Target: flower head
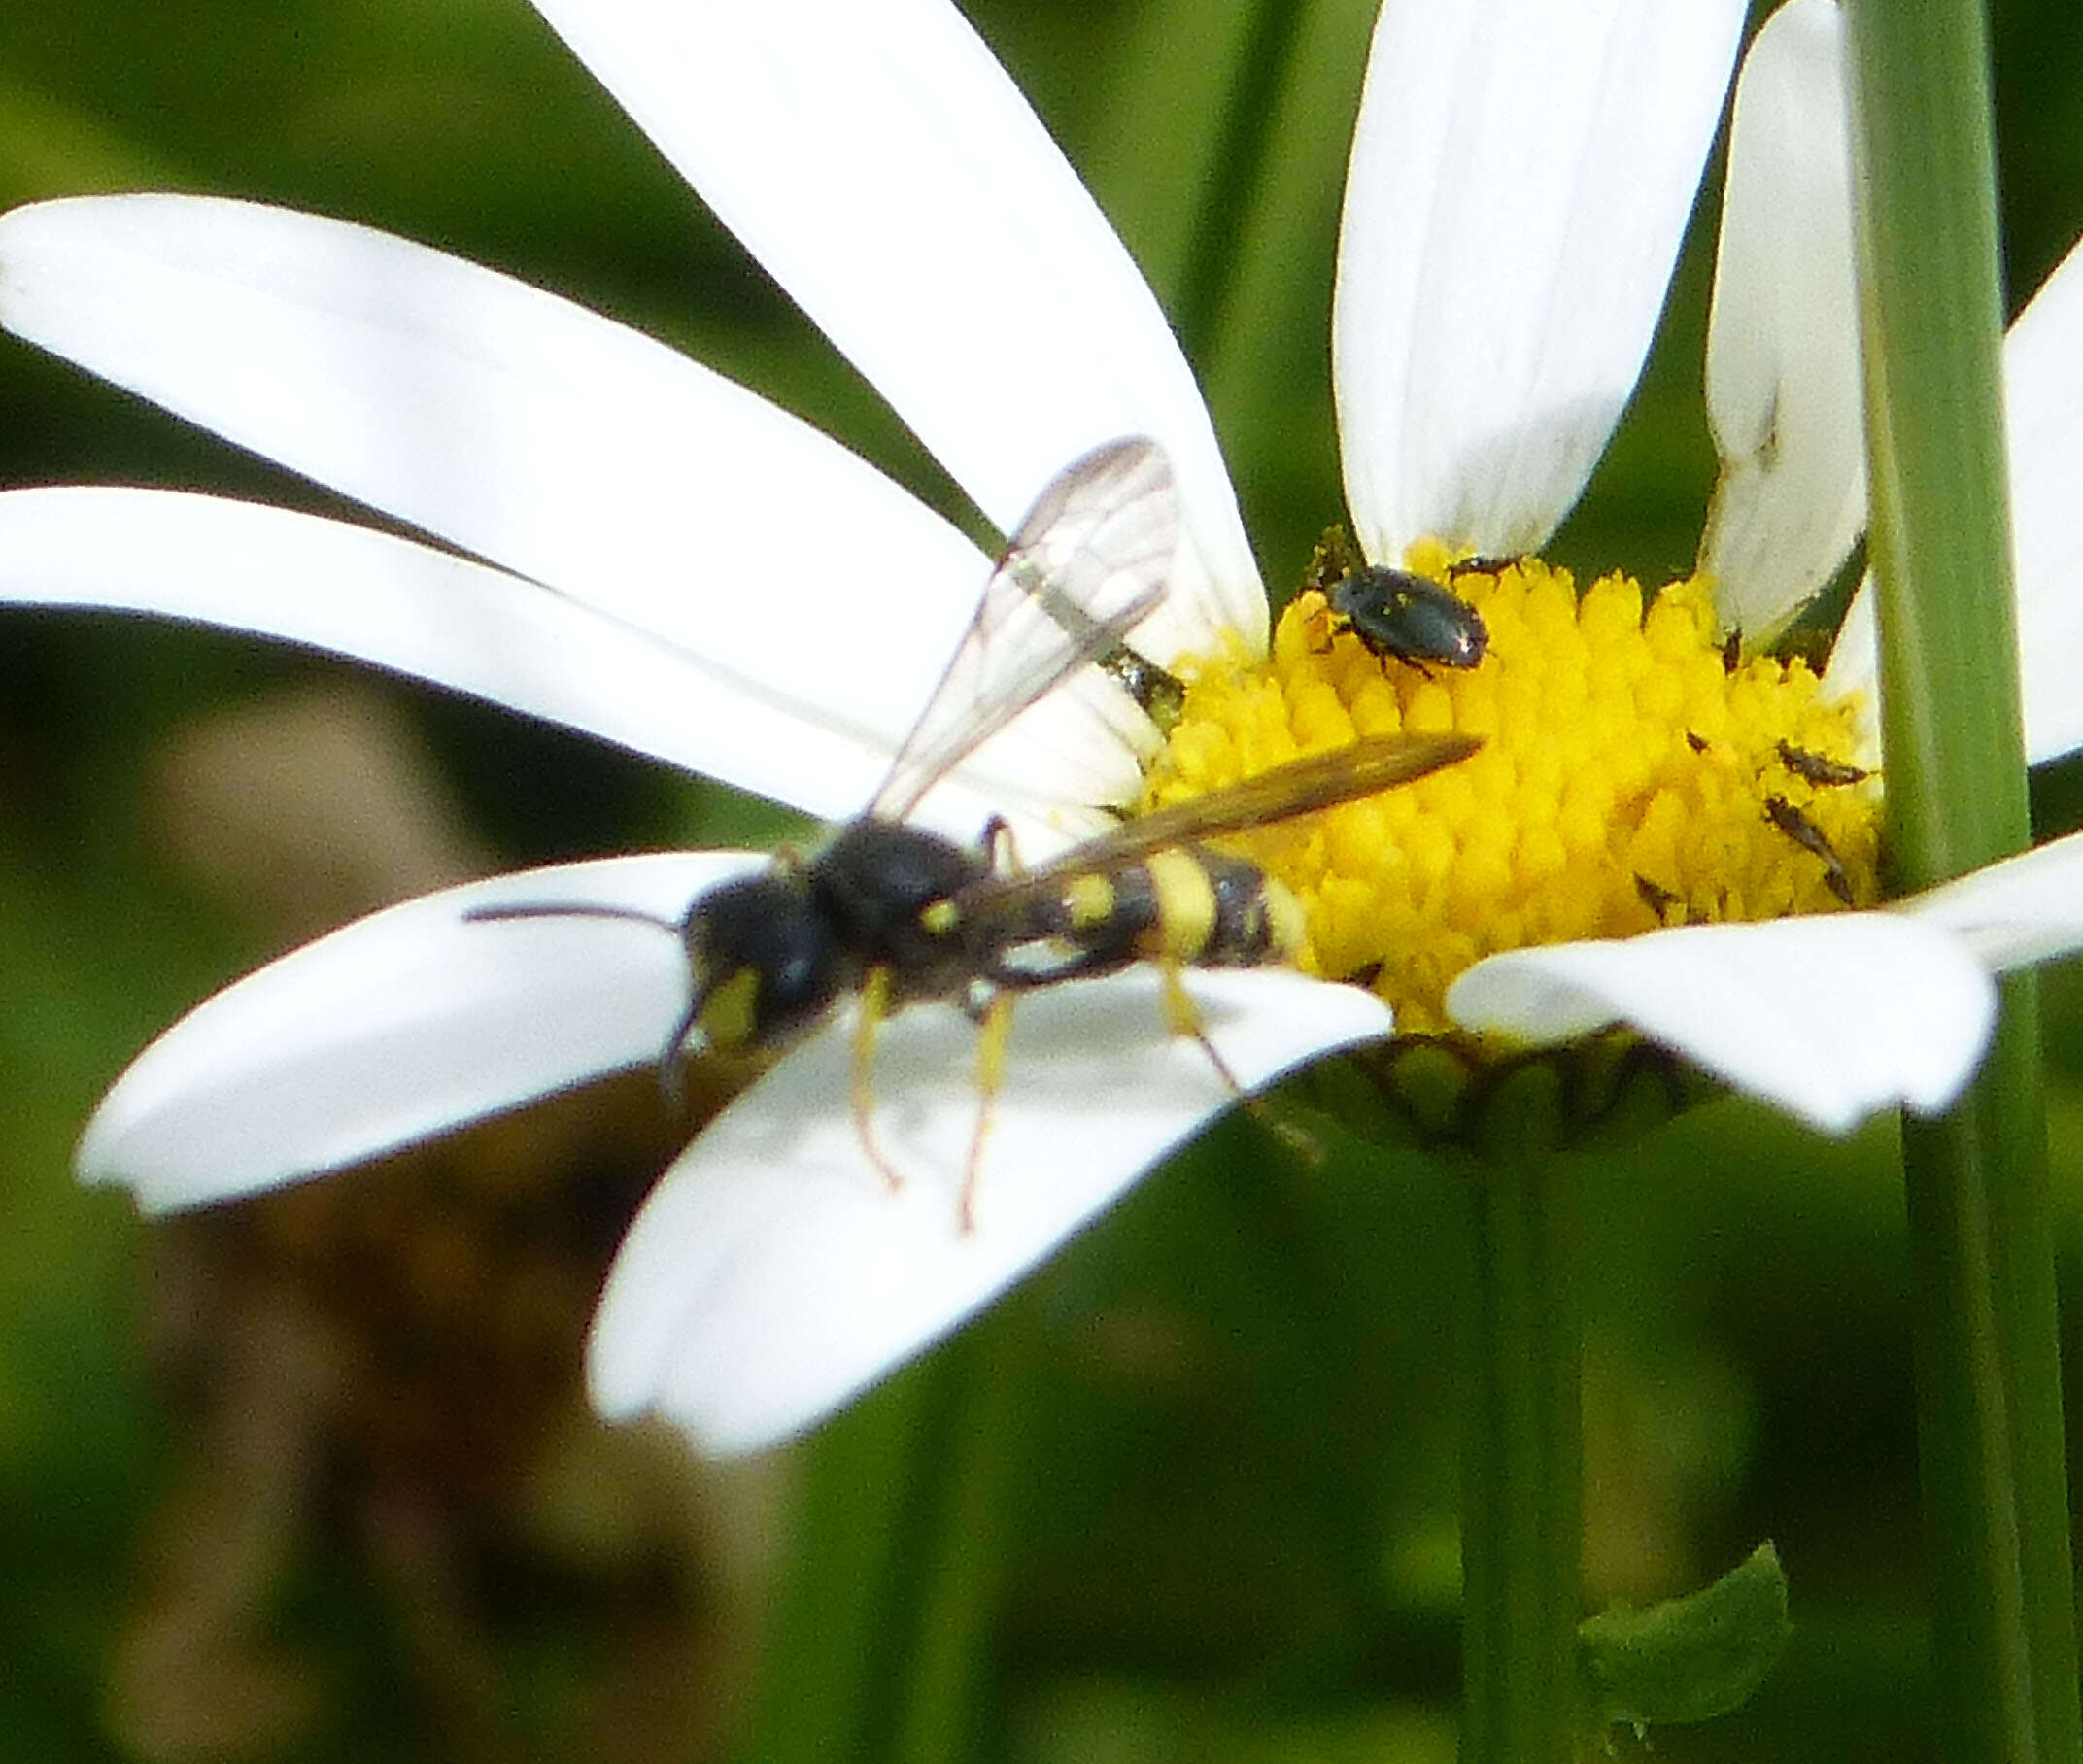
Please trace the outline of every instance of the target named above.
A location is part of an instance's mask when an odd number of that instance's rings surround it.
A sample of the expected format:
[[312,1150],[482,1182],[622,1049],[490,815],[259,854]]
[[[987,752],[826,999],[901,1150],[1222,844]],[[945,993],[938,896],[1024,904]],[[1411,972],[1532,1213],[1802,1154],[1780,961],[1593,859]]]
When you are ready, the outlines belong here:
[[[1413,800],[1359,805],[1254,844],[1309,909],[1315,972],[1369,979],[1396,1008],[1400,1030],[1454,1033],[1476,1051],[1552,1045],[1619,1023],[1819,1126],[1838,1132],[1891,1102],[1941,1109],[1972,1071],[1995,1017],[1990,969],[2028,958],[2029,939],[1983,934],[1979,963],[1912,902],[1878,916],[1881,773],[1864,596],[1823,676],[1761,648],[1840,567],[1864,517],[1841,20],[1832,0],[1793,0],[1759,31],[1738,84],[1704,387],[1724,467],[1692,577],[1648,589],[1618,573],[1580,588],[1532,556],[1575,501],[1643,356],[1675,238],[1666,168],[1618,158],[1634,117],[1576,137],[1511,113],[1429,138],[1420,69],[1475,56],[1461,19],[1392,7],[1379,20],[1347,197],[1334,343],[1347,486],[1354,530],[1374,563],[1415,568],[1466,596],[1490,633],[1482,664],[1463,671],[1384,661],[1312,592],[1290,604],[1263,660],[1237,647],[1190,662],[1186,711],[1147,787],[1161,800],[1194,794],[1319,743],[1407,727],[1482,734],[1485,750]],[[1718,109],[1716,19],[1601,12],[1596,20],[1519,8],[1500,59],[1564,68],[1592,42],[1661,99],[1673,134]],[[1532,200],[1556,206],[1526,220],[1524,254],[1478,248],[1467,232]],[[2028,694],[2029,740],[2042,759],[2061,702],[2047,688]],[[2071,572],[2048,560],[2020,589],[2030,604]]]
[[[1550,168],[1547,128],[1508,130],[1535,188],[1547,178],[1574,188],[1553,254],[1606,296],[1600,319],[1576,337],[1498,317],[1499,293],[1463,328],[1452,306],[1390,343],[1359,330],[1366,280],[1430,279],[1422,257],[1439,232],[1460,276],[1455,207],[1424,188],[1357,228],[1361,182],[1390,182],[1362,119],[1341,249],[1340,401],[1351,516],[1372,557],[1432,568],[1464,552],[1513,556],[1513,569],[1461,577],[1504,638],[1475,676],[1409,685],[1407,713],[1492,737],[1466,774],[1470,830],[1414,921],[1371,926],[1371,947],[1336,950],[1325,971],[1379,970],[1405,1016],[1517,1046],[1555,1044],[1611,1022],[1630,1026],[1819,1126],[1841,1131],[1887,1102],[1942,1109],[1971,1073],[1995,1016],[1988,971],[1911,914],[1844,911],[1877,905],[1879,766],[1868,631],[1857,607],[1823,680],[1759,649],[1841,565],[1865,514],[1841,17],[1832,0],[1793,0],[1758,33],[1737,87],[1704,382],[1723,470],[1693,578],[1648,594],[1619,576],[1559,596],[1548,570],[1516,556],[1543,544],[1590,471],[1581,440],[1601,408],[1578,354],[1640,360],[1600,324],[1631,314],[1646,347],[1643,276],[1587,246],[1630,225],[1596,207],[1658,209],[1656,175],[1582,154]],[[1365,877],[1343,862],[1322,873],[1322,936],[1340,946]],[[1471,394],[1495,361],[1520,376],[1523,407],[1503,417]],[[1676,19],[1622,28],[1619,8],[1605,25],[1648,53]],[[1391,10],[1377,31],[1369,92],[1399,28]],[[2050,694],[2029,694],[2029,725],[2057,714]],[[1683,112],[1685,85],[1639,83]],[[1514,148],[1447,148],[1477,160]],[[1398,876],[1378,849],[1361,867]],[[1494,443],[1469,435],[1470,423],[1493,423]]]
[[1407,729],[1480,734],[1483,751],[1418,793],[1363,802],[1256,836],[1254,848],[1311,910],[1313,970],[1337,977],[1370,973],[1406,1033],[1449,1032],[1448,987],[1484,957],[1506,949],[1641,934],[1666,926],[1770,918],[1877,900],[1878,780],[1847,760],[1856,736],[1851,705],[1827,700],[1805,663],[1724,653],[1707,591],[1695,581],[1669,586],[1650,599],[1634,580],[1614,574],[1579,592],[1567,574],[1527,559],[1452,575],[1490,635],[1485,662],[1467,671],[1381,662],[1352,632],[1331,632],[1322,595],[1305,593],[1283,614],[1266,664],[1234,659],[1199,669],[1148,789],[1157,801],[1186,798],[1282,761],[1303,747]]

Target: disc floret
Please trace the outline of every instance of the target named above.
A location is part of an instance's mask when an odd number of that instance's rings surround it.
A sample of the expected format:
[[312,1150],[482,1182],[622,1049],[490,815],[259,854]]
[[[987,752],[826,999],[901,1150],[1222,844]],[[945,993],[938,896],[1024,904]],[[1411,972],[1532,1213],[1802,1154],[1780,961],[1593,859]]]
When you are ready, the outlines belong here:
[[1333,616],[1321,591],[1306,589],[1281,616],[1268,659],[1234,650],[1188,666],[1184,710],[1146,783],[1148,806],[1188,798],[1315,751],[1378,733],[1456,731],[1484,736],[1485,748],[1464,763],[1391,793],[1252,834],[1243,848],[1296,894],[1309,922],[1303,965],[1325,977],[1368,982],[1393,1005],[1402,1032],[1446,1033],[1445,989],[1482,957],[1525,945],[1633,935],[1668,926],[1870,906],[1877,896],[1879,776],[1858,765],[1857,701],[1825,699],[1805,661],[1740,655],[1718,638],[1709,583],[1692,576],[1649,594],[1623,573],[1604,575],[1580,594],[1570,573],[1534,560],[1453,561],[1440,545],[1415,547],[1405,565],[1450,586],[1475,607],[1489,631],[1487,655],[1470,669],[1427,668],[1373,654]]

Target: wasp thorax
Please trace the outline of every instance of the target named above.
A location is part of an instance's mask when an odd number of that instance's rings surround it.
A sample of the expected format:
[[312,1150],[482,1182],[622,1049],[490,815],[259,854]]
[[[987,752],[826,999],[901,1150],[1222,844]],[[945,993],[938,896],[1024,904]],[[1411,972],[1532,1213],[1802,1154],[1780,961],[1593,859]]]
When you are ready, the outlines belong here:
[[945,997],[958,992],[975,967],[952,898],[991,874],[988,856],[920,828],[864,817],[842,828],[807,867],[808,882],[818,907],[838,932],[862,969],[888,968],[894,1000]]
[[[1690,578],[1649,594],[1626,576],[1602,577],[1580,595],[1569,574],[1521,559],[1451,575],[1485,634],[1480,666],[1416,668],[1384,661],[1352,611],[1368,583],[1364,570],[1304,591],[1281,617],[1269,660],[1234,651],[1190,667],[1184,712],[1148,778],[1145,808],[1181,804],[1315,752],[1381,735],[1456,731],[1484,737],[1480,753],[1403,788],[1246,835],[1236,847],[1291,893],[1304,967],[1333,978],[1367,977],[1395,1007],[1400,1032],[1447,1033],[1446,988],[1484,955],[1525,945],[1626,935],[1697,921],[1762,918],[1871,903],[1877,897],[1879,780],[1866,774],[1855,701],[1827,701],[1806,662],[1764,656],[1724,658],[1708,585]],[[1403,637],[1420,630],[1426,595],[1378,600]],[[1430,546],[1405,561],[1444,583],[1449,554]]]

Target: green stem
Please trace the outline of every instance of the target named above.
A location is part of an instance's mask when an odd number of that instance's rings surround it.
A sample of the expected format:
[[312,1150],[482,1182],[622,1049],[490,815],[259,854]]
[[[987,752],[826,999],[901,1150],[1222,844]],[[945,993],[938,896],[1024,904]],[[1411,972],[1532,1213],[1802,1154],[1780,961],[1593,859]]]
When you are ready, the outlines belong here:
[[930,1523],[917,1538],[922,1586],[910,1658],[902,1684],[892,1757],[905,1764],[951,1764],[977,1756],[1009,1523],[1007,1484],[1019,1420],[1019,1384],[1011,1360],[1029,1339],[1023,1296],[1014,1294],[947,1350],[961,1357],[961,1398],[935,1442],[943,1458]]
[[[1464,1645],[1461,1764],[1570,1764],[1584,1729],[1578,1695],[1578,1627],[1582,1613],[1581,1324],[1576,1290],[1578,1184],[1568,1164],[1539,1148],[1551,1136],[1536,1134],[1486,1157],[1471,1182],[1474,1251],[1466,1348],[1461,1534]],[[1538,1087],[1552,1074],[1531,1069],[1520,1082]]]
[[1284,1144],[1260,1148],[1272,1136],[1253,1122],[1248,1141],[1240,1126],[1237,1153],[1209,1159],[1212,1189],[1230,1209],[1243,1265],[1264,1308],[1264,1355],[1254,1376],[1304,1421],[1281,1428],[1281,1443],[1291,1472],[1315,1510],[1339,1593],[1315,1612],[1310,1642],[1334,1627],[1354,1638],[1373,1635],[1381,1619],[1382,1493],[1372,1451],[1353,1437],[1352,1345],[1368,1334],[1322,1237],[1323,1221],[1295,1192],[1293,1149]]
[[2032,1759],[2071,1764],[2083,1753],[2079,1737],[2052,1237],[2043,1142],[2036,1116],[2011,1107],[2011,1084],[2037,1080],[2037,1014],[2030,981],[2008,987],[2003,1029],[1968,1100],[1945,1120],[1904,1124],[1923,1492],[1929,1555],[1942,1756],[1958,1764]]
[[1209,371],[1209,355],[1220,330],[1224,305],[1239,266],[1238,243],[1249,206],[1268,164],[1267,139],[1279,111],[1280,91],[1298,42],[1304,8],[1302,0],[1262,0],[1254,11],[1226,101],[1221,131],[1196,209],[1176,304],[1175,323],[1183,349],[1204,374]]
[[1014,1383],[1003,1361],[1018,1324],[990,1316],[829,1422],[809,1445],[794,1521],[791,1553],[743,1754],[768,1764],[804,1764],[831,1759],[939,1764],[973,1755],[1002,1551],[991,1517],[1009,1437],[1007,1412]]
[[[1874,567],[1881,632],[1891,851],[1899,886],[1915,888],[1961,873],[2029,842],[2010,580],[1999,356],[2002,327],[1985,23],[1977,0],[1848,0]],[[2004,1026],[1975,1084],[1946,1121],[1908,1125],[1904,1139],[1926,1522],[1933,1579],[1933,1630],[1942,1755],[1952,1764],[2081,1760],[2056,1303],[2034,997],[2029,981],[2006,985]]]

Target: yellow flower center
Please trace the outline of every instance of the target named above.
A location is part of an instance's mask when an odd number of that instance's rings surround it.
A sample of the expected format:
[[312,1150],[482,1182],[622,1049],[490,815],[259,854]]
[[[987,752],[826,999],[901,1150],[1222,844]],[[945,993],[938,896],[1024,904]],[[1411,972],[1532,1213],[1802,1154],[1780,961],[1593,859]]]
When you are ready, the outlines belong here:
[[1415,547],[1408,566],[1451,586],[1487,625],[1488,652],[1474,669],[1426,668],[1373,654],[1312,588],[1280,618],[1269,659],[1228,653],[1187,663],[1184,710],[1146,782],[1145,807],[1193,797],[1314,751],[1383,733],[1460,730],[1485,737],[1474,757],[1407,787],[1248,835],[1240,847],[1297,895],[1309,923],[1303,966],[1329,977],[1368,981],[1394,1008],[1400,1033],[1445,1033],[1445,989],[1483,956],[1525,945],[1635,934],[1665,926],[1829,910],[1875,900],[1880,780],[1853,767],[1855,703],[1825,701],[1805,662],[1737,657],[1716,641],[1710,592],[1694,577],[1649,595],[1625,575],[1603,576],[1580,596],[1569,574],[1532,560],[1450,573],[1446,549]]

